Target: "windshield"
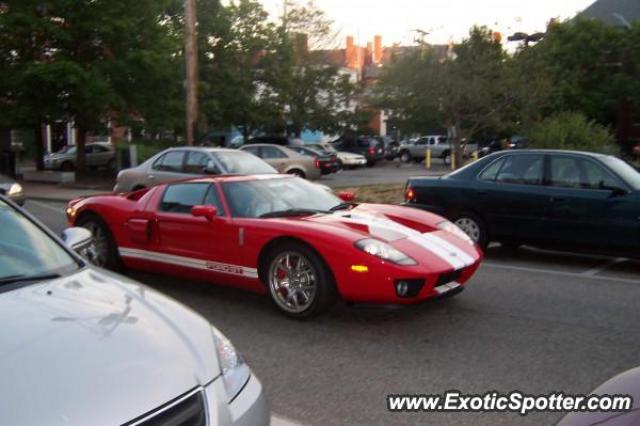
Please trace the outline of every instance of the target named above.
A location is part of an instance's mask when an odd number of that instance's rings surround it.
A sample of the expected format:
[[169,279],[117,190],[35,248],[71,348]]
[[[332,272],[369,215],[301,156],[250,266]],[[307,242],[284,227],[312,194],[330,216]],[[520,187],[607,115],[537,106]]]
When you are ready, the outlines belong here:
[[341,200],[328,191],[314,184],[302,179],[294,177],[290,178],[255,180],[223,183],[223,189],[233,216],[245,218],[257,218],[264,215],[289,210],[308,210],[327,211],[342,204]]
[[60,154],[72,154],[76,152],[76,146],[72,146],[66,145],[68,146],[65,146],[55,153]]
[[0,239],[0,280],[16,276],[36,276],[50,274],[63,274],[78,269],[79,265],[71,255],[27,218],[5,203],[0,200],[0,228],[2,232]]
[[223,172],[229,174],[277,174],[278,172],[266,162],[259,158],[249,153],[241,151],[226,151],[224,152],[217,152],[214,154],[223,167],[224,168]]
[[602,161],[608,166],[621,178],[635,190],[640,190],[640,173],[634,168],[630,165],[624,161],[616,157],[610,156],[602,157]]

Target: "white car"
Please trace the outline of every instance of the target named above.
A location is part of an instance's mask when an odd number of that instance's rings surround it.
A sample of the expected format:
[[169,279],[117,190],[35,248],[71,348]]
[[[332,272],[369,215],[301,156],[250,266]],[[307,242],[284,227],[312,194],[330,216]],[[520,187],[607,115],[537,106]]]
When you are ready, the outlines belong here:
[[[91,266],[26,213],[4,198],[0,197],[0,315],[3,326],[0,335],[0,417],[6,425],[207,425],[269,425],[270,410],[261,384],[228,340],[202,317],[175,301],[147,287],[115,274]],[[85,229],[71,228],[64,232],[66,245],[86,254],[91,254],[91,236]]]
[[337,156],[339,160],[344,168],[350,168],[363,167],[367,165],[367,159],[363,155],[351,153],[349,152],[337,151]]

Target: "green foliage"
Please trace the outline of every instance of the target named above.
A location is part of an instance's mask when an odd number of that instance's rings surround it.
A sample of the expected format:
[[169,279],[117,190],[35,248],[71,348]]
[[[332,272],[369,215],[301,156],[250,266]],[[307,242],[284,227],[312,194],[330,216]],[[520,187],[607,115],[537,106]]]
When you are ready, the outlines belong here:
[[588,120],[583,114],[572,112],[561,112],[532,125],[526,133],[532,147],[539,148],[579,150],[611,154],[617,151],[613,137],[607,128],[593,121]]
[[579,18],[550,26],[546,38],[536,46],[522,49],[516,56],[522,66],[532,70],[553,83],[550,87],[551,100],[544,113],[549,114],[561,111],[580,111],[589,118],[604,124],[616,123],[618,111],[625,104],[638,104],[640,96],[640,23],[635,23],[631,30],[607,25],[598,21]]

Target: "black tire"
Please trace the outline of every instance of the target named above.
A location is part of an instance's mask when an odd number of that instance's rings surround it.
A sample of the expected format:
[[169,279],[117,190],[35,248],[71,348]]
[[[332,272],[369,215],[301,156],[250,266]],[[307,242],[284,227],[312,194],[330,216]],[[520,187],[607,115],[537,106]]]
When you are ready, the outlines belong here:
[[287,172],[287,174],[289,174],[305,179],[306,177],[306,175],[302,170],[298,169],[294,169]]
[[366,164],[367,169],[368,168],[371,168],[375,166],[376,165],[376,161],[372,160],[368,160]]
[[443,161],[446,166],[450,166],[451,164],[451,152],[449,151],[445,151],[442,155],[442,157]]
[[463,212],[456,215],[451,221],[457,225],[464,231],[484,250],[486,249],[490,241],[486,224],[482,218],[476,214],[471,212]]
[[[261,274],[272,302],[279,311],[290,318],[299,319],[304,319],[324,313],[334,304],[337,298],[337,292],[333,276],[323,259],[313,250],[304,244],[292,241],[282,243],[271,249],[262,267]],[[291,257],[289,262],[292,269],[296,256],[303,257],[313,274],[314,282],[313,286],[314,290],[313,296],[308,296],[303,290],[297,290],[294,294],[295,305],[299,308],[300,297],[306,297],[305,306],[298,311],[293,305],[287,308],[291,293],[288,288],[278,287],[277,277],[272,276],[288,253]],[[297,277],[301,286],[304,279]],[[309,281],[310,277],[308,273],[305,277]],[[291,282],[289,277],[286,281]],[[301,265],[296,262],[296,266]],[[282,291],[286,291],[286,296]],[[303,295],[299,297],[301,291]]]
[[66,161],[62,163],[60,167],[61,171],[68,172],[74,171],[76,169],[71,161]]
[[[94,234],[94,241],[97,257],[91,261],[94,265],[115,271],[121,271],[123,267],[115,240],[107,224],[98,216],[94,214],[87,214],[80,217],[75,226],[86,228]],[[105,245],[100,247],[103,243]]]
[[108,171],[115,172],[116,170],[116,164],[114,159],[112,159],[107,162],[106,167]]
[[409,151],[402,151],[400,154],[400,158],[401,162],[405,163],[409,163],[412,159],[412,157]]

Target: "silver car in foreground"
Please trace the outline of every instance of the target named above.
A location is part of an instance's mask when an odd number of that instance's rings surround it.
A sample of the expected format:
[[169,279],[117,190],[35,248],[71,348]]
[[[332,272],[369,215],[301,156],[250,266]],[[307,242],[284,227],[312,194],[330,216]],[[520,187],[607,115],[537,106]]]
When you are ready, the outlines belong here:
[[[115,274],[90,266],[30,216],[11,203],[0,197],[0,306],[0,378],[0,417],[6,425],[193,425],[267,425],[270,421],[270,410],[261,384],[228,340],[202,317],[175,301],[147,287]],[[80,252],[91,254],[91,235],[85,229],[71,228],[65,232],[65,244]]]
[[[112,145],[108,143],[91,143],[84,146],[85,156],[85,162],[86,166],[95,168],[102,167],[112,170],[116,169],[115,151]],[[44,161],[45,169],[68,171],[75,171],[77,156],[77,146],[67,146],[59,151],[45,156]]]
[[115,193],[129,192],[173,181],[191,178],[200,175],[238,174],[275,174],[279,172],[262,160],[250,154],[237,150],[217,148],[194,147],[192,148],[171,148],[157,154],[137,167],[121,171],[118,175],[114,189]]

